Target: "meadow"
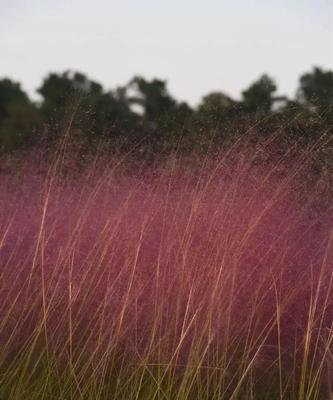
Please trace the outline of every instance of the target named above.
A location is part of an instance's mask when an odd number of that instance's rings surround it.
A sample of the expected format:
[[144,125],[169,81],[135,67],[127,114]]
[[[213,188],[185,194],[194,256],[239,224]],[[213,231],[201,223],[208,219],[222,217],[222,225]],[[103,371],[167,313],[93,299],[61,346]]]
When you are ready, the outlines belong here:
[[97,156],[77,171],[67,163],[66,142],[54,152],[52,160],[39,164],[35,155],[17,164],[14,169],[2,168],[0,183],[0,399],[27,400],[33,399],[206,400],[333,399],[333,229],[333,215],[329,171],[317,170],[314,165],[319,157],[321,145],[309,148],[286,147],[283,151],[274,151],[274,142],[262,140],[250,146],[242,141],[212,154],[189,155],[171,154],[155,165],[129,161],[126,156]]

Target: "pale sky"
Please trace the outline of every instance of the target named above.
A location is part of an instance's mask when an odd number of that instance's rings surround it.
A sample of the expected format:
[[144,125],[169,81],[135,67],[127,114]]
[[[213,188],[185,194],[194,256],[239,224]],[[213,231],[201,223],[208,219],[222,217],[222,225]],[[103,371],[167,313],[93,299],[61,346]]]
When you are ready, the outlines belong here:
[[197,104],[202,96],[214,90],[220,90],[236,98],[240,97],[241,91],[266,71],[278,84],[280,94],[294,95],[299,76],[316,65],[333,70],[333,0],[118,0],[0,0],[0,77],[9,77],[21,83],[31,96],[48,72],[61,72],[68,69],[81,71],[108,89],[125,84],[137,73],[149,79],[156,77],[167,80],[169,91],[178,99]]

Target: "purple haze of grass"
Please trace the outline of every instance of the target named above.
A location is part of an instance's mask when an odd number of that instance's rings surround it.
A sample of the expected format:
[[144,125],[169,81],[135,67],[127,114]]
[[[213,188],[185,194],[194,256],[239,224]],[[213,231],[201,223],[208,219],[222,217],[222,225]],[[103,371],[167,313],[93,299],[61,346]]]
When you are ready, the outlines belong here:
[[0,255],[1,295],[0,312],[1,368],[11,363],[16,356],[29,350],[52,353],[60,362],[78,366],[118,364],[179,366],[185,368],[195,365],[224,370],[221,379],[225,392],[248,379],[247,371],[257,369],[262,374],[280,374],[283,388],[288,386],[292,374],[301,376],[306,353],[311,377],[319,370],[320,378],[332,363],[332,354],[326,349],[332,340],[332,212],[328,209],[317,210],[321,194],[315,187],[310,193],[297,187],[299,164],[292,165],[286,174],[280,174],[275,165],[253,166],[250,160],[240,158],[231,165],[227,159],[202,165],[199,170],[176,162],[157,171],[149,179],[146,174],[123,174],[112,168],[98,169],[78,178],[49,179],[30,172],[23,173],[19,178],[5,177],[1,180]]

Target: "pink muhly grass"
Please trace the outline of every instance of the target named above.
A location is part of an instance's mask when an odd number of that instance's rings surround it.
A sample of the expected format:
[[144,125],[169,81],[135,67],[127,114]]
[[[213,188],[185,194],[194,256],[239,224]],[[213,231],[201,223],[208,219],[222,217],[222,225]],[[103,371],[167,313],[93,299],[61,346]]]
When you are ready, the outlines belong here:
[[322,177],[309,192],[302,185],[308,166],[302,157],[291,162],[256,164],[250,156],[242,157],[232,153],[213,161],[203,160],[199,168],[175,158],[162,168],[124,172],[116,167],[98,163],[80,175],[61,177],[55,168],[46,175],[22,170],[19,177],[5,176],[1,183],[0,256],[1,297],[0,310],[0,385],[8,398],[24,398],[29,391],[31,398],[56,393],[57,398],[195,398],[220,399],[257,398],[256,393],[266,393],[264,398],[312,399],[327,396],[331,386],[333,329],[332,288],[332,211],[322,196]]

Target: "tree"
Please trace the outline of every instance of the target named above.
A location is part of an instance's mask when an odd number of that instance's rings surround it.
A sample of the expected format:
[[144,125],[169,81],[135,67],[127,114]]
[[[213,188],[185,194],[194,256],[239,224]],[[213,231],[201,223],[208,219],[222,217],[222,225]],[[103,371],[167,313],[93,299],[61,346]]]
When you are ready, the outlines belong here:
[[213,92],[205,96],[204,96],[198,108],[197,113],[200,121],[205,124],[210,125],[216,125],[228,119],[232,115],[234,110],[237,103],[224,93],[220,92]]
[[43,98],[41,106],[41,111],[46,118],[63,116],[66,112],[70,101],[72,101],[74,97],[84,96],[88,95],[96,97],[100,96],[102,93],[102,85],[90,80],[82,73],[69,71],[66,71],[61,74],[51,73],[45,78],[41,86],[37,91]]
[[119,135],[124,133],[129,134],[135,127],[139,117],[130,108],[129,100],[127,96],[127,90],[123,87],[118,87],[116,90],[103,93],[92,101],[90,105],[91,115],[93,118],[93,126],[94,132],[100,133],[104,131],[104,132],[113,128],[113,132],[117,131]]
[[134,95],[130,99],[132,104],[141,106],[143,110],[144,120],[153,125],[157,125],[162,119],[165,120],[168,114],[176,109],[176,102],[169,94],[167,90],[165,81],[154,79],[150,82],[141,77],[135,76],[129,84],[129,89],[134,90]]
[[28,102],[28,98],[26,94],[22,90],[19,83],[17,83],[5,78],[5,79],[0,80],[0,122],[8,116],[8,106],[13,102],[19,101],[22,102]]
[[273,93],[278,89],[273,79],[268,76],[269,75],[264,74],[247,89],[242,92],[244,110],[248,112],[260,112],[264,114],[268,114],[271,111],[274,100]]
[[102,85],[90,79],[80,72],[66,71],[61,74],[49,74],[38,91],[42,96],[43,100],[41,106],[42,114],[48,119],[52,117],[60,122],[72,108],[71,103],[80,104],[76,111],[76,117],[72,127],[82,131],[86,136],[95,135],[99,135],[103,132],[116,132],[121,135],[126,130],[132,129],[137,118],[130,108],[127,96],[126,88],[118,88],[114,91],[104,91]]
[[19,84],[7,79],[2,79],[0,82],[0,146],[2,151],[12,150],[24,144],[32,135],[33,131],[40,123],[40,116],[37,108],[29,99],[26,93],[21,88]]
[[299,87],[297,91],[297,97],[300,103],[306,106],[311,109],[326,111],[328,110],[332,110],[333,106],[333,71],[323,71],[320,67],[315,67],[312,72],[302,75],[299,82]]

